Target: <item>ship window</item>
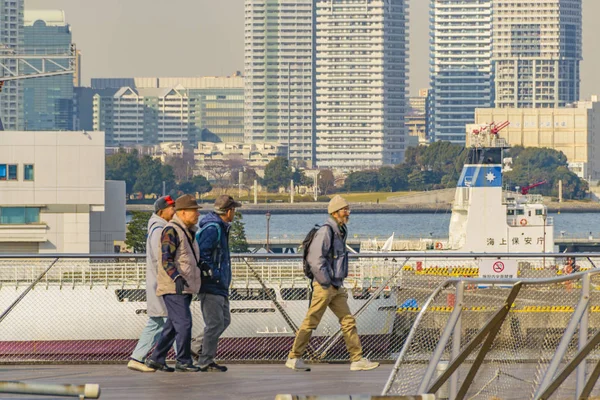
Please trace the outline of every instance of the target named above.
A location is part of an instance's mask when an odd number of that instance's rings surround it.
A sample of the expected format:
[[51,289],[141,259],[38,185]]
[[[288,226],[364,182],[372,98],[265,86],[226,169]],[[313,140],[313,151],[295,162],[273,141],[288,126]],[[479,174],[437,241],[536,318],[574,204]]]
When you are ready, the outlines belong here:
[[281,293],[282,299],[285,300],[308,300],[309,298],[309,292],[307,288],[282,288]]
[[232,289],[231,291],[230,300],[270,300],[271,298],[275,298],[275,293],[274,289],[268,289],[268,292],[261,288],[241,288],[237,289]]
[[543,210],[541,209],[536,209],[536,215],[543,215]]
[[7,165],[5,164],[0,164],[0,180],[7,180]]
[[528,211],[528,216],[531,216],[531,210]]
[[115,293],[119,302],[146,302],[146,289],[120,289],[115,291]]
[[517,209],[516,211],[516,215],[524,215],[524,210],[521,209]]
[[511,215],[509,216],[515,215],[515,211],[514,209],[511,209],[507,210],[507,215]]

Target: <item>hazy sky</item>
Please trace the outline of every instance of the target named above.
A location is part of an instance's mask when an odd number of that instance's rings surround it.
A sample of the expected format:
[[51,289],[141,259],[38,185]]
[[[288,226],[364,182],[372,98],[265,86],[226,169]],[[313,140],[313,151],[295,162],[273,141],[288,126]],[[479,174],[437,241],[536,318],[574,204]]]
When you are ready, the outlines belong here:
[[[82,76],[85,85],[93,77],[180,76],[228,75],[237,70],[243,71],[244,19],[243,0],[25,0],[25,8],[30,9],[60,9],[65,10],[67,21],[72,27],[74,41],[83,54]],[[413,94],[419,89],[428,86],[428,0],[410,0],[410,89]],[[596,73],[600,60],[600,24],[597,19],[600,14],[600,0],[583,0],[584,26],[581,95],[585,98],[592,94],[600,94],[600,76]]]

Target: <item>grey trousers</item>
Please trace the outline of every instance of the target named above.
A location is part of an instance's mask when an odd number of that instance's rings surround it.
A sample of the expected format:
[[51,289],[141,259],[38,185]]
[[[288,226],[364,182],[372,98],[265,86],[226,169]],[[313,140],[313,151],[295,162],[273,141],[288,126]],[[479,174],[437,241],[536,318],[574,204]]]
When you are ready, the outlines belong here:
[[219,338],[229,325],[231,320],[230,313],[229,299],[223,296],[204,293],[200,293],[199,298],[201,302],[201,308],[205,325],[204,332],[197,336],[192,342],[192,353],[199,354],[198,365],[203,367],[213,363],[216,355]]

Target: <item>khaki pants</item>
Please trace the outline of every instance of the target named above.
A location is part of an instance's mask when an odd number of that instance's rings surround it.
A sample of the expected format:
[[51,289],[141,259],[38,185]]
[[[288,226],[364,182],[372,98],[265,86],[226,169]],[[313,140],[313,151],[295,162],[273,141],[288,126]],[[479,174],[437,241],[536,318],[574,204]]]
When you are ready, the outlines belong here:
[[332,285],[327,289],[322,288],[317,282],[313,282],[313,295],[310,307],[305,318],[298,331],[291,351],[289,355],[290,358],[302,358],[311,337],[313,330],[317,328],[328,306],[337,317],[338,317],[347,349],[350,355],[350,360],[353,362],[362,359],[362,349],[359,337],[357,333],[356,323],[355,319],[352,315],[348,305],[348,294],[346,289],[342,287],[335,289]]

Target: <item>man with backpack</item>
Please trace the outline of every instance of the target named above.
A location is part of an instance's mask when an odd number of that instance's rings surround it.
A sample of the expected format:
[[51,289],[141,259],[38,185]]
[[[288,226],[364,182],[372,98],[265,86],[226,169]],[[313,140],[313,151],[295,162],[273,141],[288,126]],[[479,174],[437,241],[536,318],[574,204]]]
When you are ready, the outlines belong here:
[[196,237],[200,252],[200,266],[202,277],[202,283],[199,295],[205,327],[203,334],[196,338],[193,344],[192,352],[199,353],[198,364],[202,372],[227,372],[227,367],[217,364],[214,359],[217,351],[218,340],[230,323],[229,288],[231,281],[231,264],[229,246],[229,236],[230,224],[234,220],[236,208],[241,207],[241,203],[237,202],[229,195],[220,195],[215,201],[214,210],[201,219]]
[[146,247],[146,295],[148,320],[146,325],[143,330],[136,347],[131,356],[127,367],[132,370],[143,372],[155,372],[155,369],[149,367],[144,364],[146,357],[159,338],[166,320],[167,312],[164,302],[161,298],[156,295],[157,283],[157,274],[160,257],[161,238],[162,230],[172,218],[175,212],[174,207],[175,203],[171,196],[164,196],[157,199],[154,205],[154,212],[150,218],[148,224]]
[[357,332],[356,323],[348,305],[348,292],[343,286],[343,282],[348,274],[348,256],[346,248],[346,241],[348,234],[346,225],[349,219],[350,211],[349,204],[341,196],[335,195],[328,204],[328,212],[330,216],[324,225],[312,230],[304,241],[304,256],[305,272],[311,280],[313,291],[310,305],[307,314],[298,331],[291,351],[286,362],[286,367],[300,371],[310,371],[309,367],[303,362],[302,357],[309,342],[313,331],[316,329],[328,307],[338,318],[342,328],[342,332],[351,361],[351,371],[371,370],[378,367],[380,363],[372,362],[363,357],[361,343]]

